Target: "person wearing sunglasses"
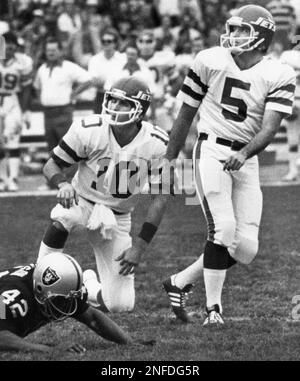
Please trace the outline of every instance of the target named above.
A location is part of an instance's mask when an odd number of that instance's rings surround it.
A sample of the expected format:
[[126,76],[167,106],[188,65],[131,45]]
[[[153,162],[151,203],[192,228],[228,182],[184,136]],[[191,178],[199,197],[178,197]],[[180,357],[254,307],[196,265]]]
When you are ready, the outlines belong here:
[[101,42],[102,50],[91,58],[88,66],[88,70],[92,77],[96,79],[97,83],[97,93],[95,98],[94,109],[94,113],[101,113],[103,100],[104,96],[104,85],[111,73],[119,72],[126,63],[126,55],[118,51],[118,34],[116,30],[112,29],[106,29],[101,35]]

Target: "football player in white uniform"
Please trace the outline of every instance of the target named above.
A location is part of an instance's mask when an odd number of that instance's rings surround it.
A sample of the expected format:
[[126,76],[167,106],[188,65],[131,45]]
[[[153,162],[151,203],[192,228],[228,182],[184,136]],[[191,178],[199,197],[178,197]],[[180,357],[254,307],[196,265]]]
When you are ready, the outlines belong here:
[[300,130],[300,50],[293,49],[295,50],[290,50],[284,51],[280,58],[282,62],[284,62],[292,66],[296,72],[297,76],[297,80],[295,94],[295,100],[293,108],[293,112],[291,116],[286,119],[287,136],[288,140],[289,150],[289,170],[282,180],[285,181],[296,181],[298,177],[298,167],[297,163],[299,158]]
[[274,33],[275,25],[272,16],[266,9],[255,5],[247,5],[240,8],[226,23],[226,34],[221,36],[221,47],[215,47],[202,51],[197,55],[178,96],[183,102],[172,130],[166,156],[170,161],[176,157],[185,139],[192,121],[199,107],[198,139],[193,154],[196,191],[208,224],[208,235],[203,254],[189,267],[164,282],[164,287],[170,299],[173,310],[181,320],[188,321],[189,317],[185,309],[186,294],[190,291],[191,286],[203,272],[206,294],[206,308],[207,316],[203,324],[223,324],[221,296],[227,269],[237,262],[248,264],[255,258],[258,250],[258,234],[262,208],[262,197],[259,181],[258,159],[256,155],[270,143],[278,130],[283,117],[291,114],[295,87],[295,72],[291,67],[271,58],[264,57]]
[[[3,35],[6,45],[6,58],[0,61],[0,137],[2,142],[0,150],[0,190],[4,190],[7,188],[11,191],[18,190],[17,180],[19,175],[20,157],[19,141],[21,134],[23,122],[28,122],[29,118],[29,105],[31,89],[33,63],[30,57],[22,53],[17,53],[17,39],[13,33],[8,32]],[[10,174],[7,179],[7,169]]]
[[[62,251],[70,231],[79,226],[87,228],[89,240],[94,250],[100,282],[98,289],[93,286],[93,290],[89,289],[90,302],[100,302],[100,309],[111,311],[129,311],[133,309],[135,300],[134,279],[134,268],[139,262],[142,255],[155,233],[160,222],[168,196],[153,195],[147,216],[139,234],[135,239],[133,245],[130,234],[131,224],[131,214],[145,185],[149,182],[151,193],[159,193],[161,176],[162,159],[166,152],[168,136],[163,130],[142,120],[150,104],[150,92],[145,83],[133,76],[120,79],[113,85],[111,90],[105,92],[102,115],[95,114],[72,124],[68,132],[54,150],[52,156],[44,167],[45,176],[59,189],[57,196],[58,203],[51,212],[52,222],[47,230],[40,247],[39,258],[54,250]],[[71,184],[67,182],[61,170],[75,163],[79,163],[78,170]]]

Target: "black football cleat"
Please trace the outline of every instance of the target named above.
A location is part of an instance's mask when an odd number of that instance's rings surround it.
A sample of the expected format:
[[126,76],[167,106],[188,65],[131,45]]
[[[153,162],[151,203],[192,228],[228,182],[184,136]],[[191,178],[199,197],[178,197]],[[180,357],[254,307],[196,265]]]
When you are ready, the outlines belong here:
[[176,286],[173,286],[171,282],[171,278],[168,279],[162,283],[163,289],[167,292],[171,305],[171,307],[173,311],[177,318],[186,323],[190,322],[191,320],[185,308],[186,304],[186,300],[188,299],[188,294],[191,290],[193,286],[192,284],[188,284],[183,288],[182,289]]

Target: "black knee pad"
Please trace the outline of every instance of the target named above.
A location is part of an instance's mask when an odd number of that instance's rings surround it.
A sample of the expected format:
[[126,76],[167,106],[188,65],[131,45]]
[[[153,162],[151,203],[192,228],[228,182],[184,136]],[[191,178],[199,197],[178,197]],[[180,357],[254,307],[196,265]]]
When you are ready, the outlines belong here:
[[18,148],[14,148],[16,149],[7,149],[9,157],[12,158],[19,158],[21,153],[20,149]]
[[225,270],[227,269],[236,263],[236,261],[230,256],[227,248],[223,246],[214,243],[210,241],[207,241],[204,251],[204,258],[203,260],[204,268],[211,269],[221,270]]

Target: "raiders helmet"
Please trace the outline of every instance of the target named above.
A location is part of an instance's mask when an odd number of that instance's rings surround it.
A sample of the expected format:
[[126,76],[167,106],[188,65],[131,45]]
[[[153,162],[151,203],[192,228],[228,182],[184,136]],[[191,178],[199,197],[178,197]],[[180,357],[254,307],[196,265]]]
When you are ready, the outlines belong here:
[[[221,35],[220,40],[221,47],[229,48],[233,53],[238,54],[242,53],[246,51],[250,51],[258,48],[264,52],[266,52],[273,38],[275,30],[275,23],[271,13],[261,6],[253,5],[245,5],[237,10],[232,17],[228,19],[225,25],[226,33]],[[245,27],[249,31],[248,36],[242,37],[234,37],[232,33],[234,26]]]
[[82,298],[83,292],[83,281],[81,268],[75,259],[68,255],[60,253],[50,253],[37,262],[33,275],[33,289],[35,298],[40,305],[43,306],[42,310],[45,316],[52,320],[62,320],[67,317],[73,315],[77,309],[77,302],[78,298]]
[[[102,108],[102,115],[105,117],[109,116],[108,120],[111,125],[125,125],[140,121],[148,110],[151,100],[151,94],[147,85],[141,80],[133,76],[129,76],[117,80],[112,86],[110,90],[105,92]],[[117,111],[112,106],[112,98],[122,100],[128,101],[132,107],[129,111]],[[120,116],[122,116],[122,121],[120,120]]]

